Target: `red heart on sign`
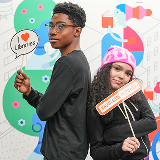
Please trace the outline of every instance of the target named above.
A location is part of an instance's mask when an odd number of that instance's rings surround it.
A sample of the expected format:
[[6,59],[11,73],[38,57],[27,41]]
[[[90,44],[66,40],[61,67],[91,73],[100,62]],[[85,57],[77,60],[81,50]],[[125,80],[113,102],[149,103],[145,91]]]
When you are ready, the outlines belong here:
[[27,41],[29,37],[29,33],[26,33],[21,35],[22,40],[24,40],[26,42]]

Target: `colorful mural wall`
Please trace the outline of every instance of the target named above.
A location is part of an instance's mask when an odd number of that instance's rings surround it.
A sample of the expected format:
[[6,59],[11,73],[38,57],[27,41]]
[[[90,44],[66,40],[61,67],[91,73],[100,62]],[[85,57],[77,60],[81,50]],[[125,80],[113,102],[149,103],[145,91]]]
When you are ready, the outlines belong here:
[[[24,58],[22,70],[31,78],[31,83],[34,88],[43,93],[45,92],[45,90],[49,83],[52,70],[56,61],[60,56],[60,52],[52,48],[51,47],[49,42],[45,24],[49,22],[52,16],[52,11],[56,3],[64,1],[56,0],[0,0],[0,58],[0,113],[0,159],[11,160],[42,160],[43,156],[41,155],[40,150],[45,122],[39,120],[39,119],[34,108],[29,105],[22,97],[22,96],[14,87],[14,80],[17,70],[21,69],[22,60],[22,56],[16,57],[16,54],[10,49],[10,41],[15,34],[21,30],[26,29],[32,29],[38,34],[39,38],[38,46],[30,53],[25,55]],[[156,117],[158,127],[156,131],[152,132],[149,136],[151,143],[151,148],[150,153],[146,160],[160,160],[160,73],[160,17],[159,19],[160,12],[159,8],[160,4],[159,0],[154,0],[154,2],[141,0],[134,0],[130,1],[126,0],[101,0],[97,1],[85,0],[69,0],[74,3],[77,3],[83,7],[87,15],[87,19],[86,26],[83,30],[81,37],[81,47],[85,54],[90,64],[92,76],[96,73],[100,66],[101,61],[110,45],[115,45],[122,46],[132,52],[136,59],[137,65],[135,76],[143,81],[143,91]],[[88,153],[86,160],[92,160]]]

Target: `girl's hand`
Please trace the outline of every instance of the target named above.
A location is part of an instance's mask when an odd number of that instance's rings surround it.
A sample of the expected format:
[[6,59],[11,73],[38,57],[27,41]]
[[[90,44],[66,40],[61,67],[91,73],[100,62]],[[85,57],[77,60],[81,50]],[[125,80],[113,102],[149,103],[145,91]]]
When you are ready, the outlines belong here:
[[135,152],[139,147],[140,145],[140,143],[136,137],[128,137],[128,138],[124,140],[122,147],[122,150],[125,151],[129,151],[131,153]]

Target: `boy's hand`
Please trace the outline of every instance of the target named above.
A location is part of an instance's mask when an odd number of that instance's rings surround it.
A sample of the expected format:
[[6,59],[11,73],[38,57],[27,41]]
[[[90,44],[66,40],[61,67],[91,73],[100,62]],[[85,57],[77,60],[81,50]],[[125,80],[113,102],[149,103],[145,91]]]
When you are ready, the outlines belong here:
[[27,96],[28,96],[31,91],[31,86],[30,79],[22,70],[18,70],[17,73],[16,78],[15,76],[14,86],[17,90]]

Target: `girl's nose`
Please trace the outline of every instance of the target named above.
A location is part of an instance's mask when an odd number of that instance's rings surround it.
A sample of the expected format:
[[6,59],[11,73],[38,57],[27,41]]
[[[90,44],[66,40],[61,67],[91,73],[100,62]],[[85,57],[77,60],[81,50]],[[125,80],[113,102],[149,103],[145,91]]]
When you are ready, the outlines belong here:
[[124,78],[125,74],[122,70],[120,73],[119,71],[119,76],[122,80]]

